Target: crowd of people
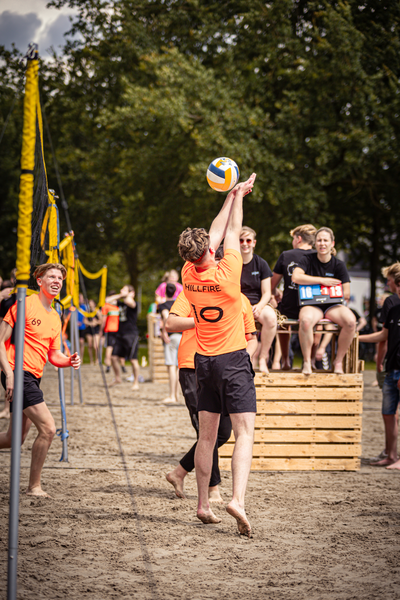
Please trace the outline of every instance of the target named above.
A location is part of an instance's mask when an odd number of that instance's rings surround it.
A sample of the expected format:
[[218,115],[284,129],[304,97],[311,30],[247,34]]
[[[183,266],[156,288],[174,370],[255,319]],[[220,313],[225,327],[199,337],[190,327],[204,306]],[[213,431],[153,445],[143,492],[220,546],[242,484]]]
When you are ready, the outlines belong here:
[[[178,497],[184,497],[185,476],[195,468],[198,490],[197,516],[204,524],[220,522],[212,510],[212,503],[222,501],[219,489],[218,449],[234,432],[235,446],[232,458],[232,498],[225,510],[236,520],[239,533],[251,537],[251,529],[244,502],[252,458],[256,402],[254,369],[267,374],[269,369],[286,371],[292,368],[290,336],[284,328],[289,324],[298,323],[298,338],[303,358],[302,374],[309,378],[318,360],[322,360],[333,337],[329,332],[319,332],[321,322],[339,326],[340,331],[332,369],[339,377],[343,372],[343,360],[356,332],[364,327],[365,321],[347,306],[350,299],[350,279],[345,263],[336,257],[334,232],[326,226],[317,230],[312,224],[301,225],[290,231],[292,247],[281,254],[272,270],[264,259],[254,252],[257,243],[256,232],[243,224],[243,199],[253,188],[257,176],[253,173],[251,177],[231,190],[208,232],[201,228],[188,228],[179,236],[179,253],[184,261],[181,285],[176,270],[169,271],[155,291],[155,301],[150,310],[158,311],[170,386],[165,404],[177,404],[180,385],[198,440],[166,477]],[[41,488],[40,478],[42,467],[55,432],[54,421],[45,403],[39,385],[46,360],[58,367],[80,368],[81,359],[77,352],[68,357],[60,351],[61,321],[52,304],[61,289],[66,272],[61,264],[40,265],[34,272],[40,292],[27,298],[24,360],[23,419],[22,442],[33,422],[39,432],[33,446],[28,494],[47,495]],[[114,373],[113,385],[121,384],[126,361],[131,362],[133,390],[139,391],[140,373],[138,357],[139,337],[137,322],[138,310],[133,285],[124,285],[119,293],[110,292],[101,311],[96,311],[96,302],[81,299],[78,320],[81,357],[87,342],[90,364],[96,363],[101,339],[105,336],[105,369]],[[373,333],[361,335],[360,342],[377,344],[377,379],[381,384],[384,371],[382,412],[385,428],[385,447],[374,464],[400,470],[397,452],[397,411],[400,395],[400,262],[382,270],[392,294],[385,299]],[[2,282],[0,296],[0,354],[1,378],[7,401],[4,416],[13,403],[15,349],[12,338],[16,315],[14,271],[8,281]],[[0,449],[11,446],[11,417],[8,431],[0,435]]]

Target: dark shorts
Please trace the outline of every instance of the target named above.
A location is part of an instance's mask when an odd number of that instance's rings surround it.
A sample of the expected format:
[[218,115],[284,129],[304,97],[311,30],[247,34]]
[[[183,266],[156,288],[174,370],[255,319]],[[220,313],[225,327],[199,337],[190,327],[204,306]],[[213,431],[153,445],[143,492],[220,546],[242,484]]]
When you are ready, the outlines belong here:
[[299,316],[300,307],[285,307],[282,303],[282,302],[278,304],[277,309],[281,314],[285,316],[289,319],[298,320]]
[[100,330],[100,326],[98,325],[94,326],[90,326],[86,327],[85,332],[85,336],[88,335],[95,335],[99,334]]
[[227,415],[235,413],[256,412],[256,393],[254,383],[254,372],[252,368],[250,358],[246,350],[241,350],[216,356],[206,356],[195,353],[195,364],[197,380],[198,411],[205,411]]
[[120,357],[125,358],[129,360],[137,359],[138,353],[139,341],[139,337],[138,333],[133,334],[121,336],[117,334],[113,348],[112,355]]
[[79,338],[84,339],[85,339],[86,333],[86,328],[82,329],[77,330],[79,331]]
[[115,344],[117,333],[118,332],[107,332],[106,335],[106,342],[105,346],[108,347],[112,346],[112,348]]
[[[24,371],[23,374],[24,378],[23,393],[23,410],[27,408],[44,402],[43,392],[40,388],[40,383],[41,379],[37,378],[29,372]],[[6,388],[6,377],[4,372],[1,372],[1,382],[5,390]],[[10,404],[10,412],[12,412],[13,406],[13,401]]]

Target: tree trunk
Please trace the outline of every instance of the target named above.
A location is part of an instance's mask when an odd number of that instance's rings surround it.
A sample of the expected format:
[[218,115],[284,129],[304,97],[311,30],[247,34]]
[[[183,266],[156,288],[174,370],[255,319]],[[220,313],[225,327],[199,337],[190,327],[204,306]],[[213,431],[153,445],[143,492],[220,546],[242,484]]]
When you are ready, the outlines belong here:
[[370,324],[375,312],[376,304],[376,282],[379,275],[379,266],[380,244],[380,230],[381,214],[379,208],[374,215],[372,237],[372,250],[370,256],[370,280],[371,288],[370,297],[369,318]]
[[136,248],[128,249],[123,251],[124,257],[126,262],[127,270],[129,274],[130,282],[134,287],[136,291],[137,290],[139,271],[138,256]]

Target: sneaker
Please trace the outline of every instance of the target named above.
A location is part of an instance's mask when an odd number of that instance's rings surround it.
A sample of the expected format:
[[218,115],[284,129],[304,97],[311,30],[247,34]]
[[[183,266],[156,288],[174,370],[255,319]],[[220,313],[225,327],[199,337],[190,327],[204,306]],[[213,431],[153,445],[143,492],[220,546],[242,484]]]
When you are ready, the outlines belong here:
[[130,382],[134,382],[134,376],[133,374],[131,375],[127,377],[126,376],[126,381]]
[[388,457],[388,456],[385,450],[383,450],[379,455],[373,458],[369,458],[370,462],[377,462],[384,459]]
[[139,383],[144,383],[145,381],[144,377],[141,375],[139,375]]

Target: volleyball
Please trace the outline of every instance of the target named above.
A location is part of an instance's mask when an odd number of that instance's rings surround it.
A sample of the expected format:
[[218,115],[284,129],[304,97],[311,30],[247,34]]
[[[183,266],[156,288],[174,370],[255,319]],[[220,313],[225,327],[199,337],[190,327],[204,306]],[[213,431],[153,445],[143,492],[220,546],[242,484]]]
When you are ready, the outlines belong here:
[[239,169],[235,161],[226,157],[220,157],[211,162],[207,170],[207,180],[210,187],[216,191],[223,192],[229,191],[231,189],[235,186],[239,179]]

